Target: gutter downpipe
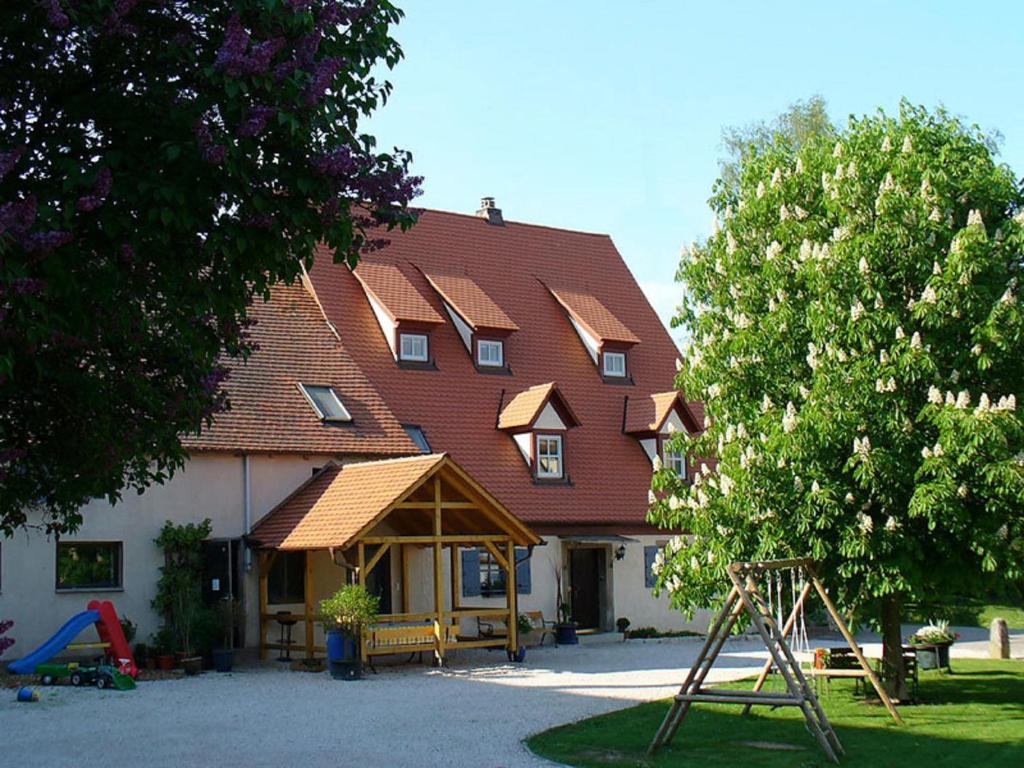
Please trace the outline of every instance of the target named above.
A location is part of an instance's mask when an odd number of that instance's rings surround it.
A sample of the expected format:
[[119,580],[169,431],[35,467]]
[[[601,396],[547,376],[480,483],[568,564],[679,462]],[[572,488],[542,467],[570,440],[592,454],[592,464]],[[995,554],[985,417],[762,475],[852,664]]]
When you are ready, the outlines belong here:
[[[243,535],[247,538],[251,530],[251,479],[250,456],[247,454],[243,454]],[[247,573],[252,570],[252,552],[250,547],[246,546],[244,557],[244,567]]]

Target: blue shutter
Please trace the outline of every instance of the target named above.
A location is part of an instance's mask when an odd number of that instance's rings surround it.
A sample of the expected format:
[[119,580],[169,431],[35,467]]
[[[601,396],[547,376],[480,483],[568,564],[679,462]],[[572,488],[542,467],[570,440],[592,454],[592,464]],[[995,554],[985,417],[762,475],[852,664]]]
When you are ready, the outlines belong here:
[[479,551],[475,548],[468,548],[461,551],[462,596],[468,597],[479,596],[481,595],[480,585]]
[[515,550],[515,558],[517,562],[516,571],[517,594],[531,594],[531,569],[530,567],[531,559],[525,559],[529,551],[525,548],[516,547]]
[[656,587],[657,578],[653,572],[653,565],[658,552],[660,548],[657,546],[644,546],[644,553],[645,581],[645,587],[652,588]]

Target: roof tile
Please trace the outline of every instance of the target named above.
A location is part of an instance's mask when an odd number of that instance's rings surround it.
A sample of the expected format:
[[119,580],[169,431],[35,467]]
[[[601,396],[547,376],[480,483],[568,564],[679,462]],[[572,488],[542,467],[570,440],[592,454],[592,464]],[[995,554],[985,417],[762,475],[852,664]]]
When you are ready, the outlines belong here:
[[397,321],[417,322],[438,324],[445,321],[417,290],[397,265],[371,262],[363,260],[356,269],[355,275],[368,293],[373,295],[387,312]]
[[425,277],[446,302],[461,315],[474,330],[489,329],[508,331],[515,331],[519,328],[504,311],[470,277],[432,272],[425,273]]

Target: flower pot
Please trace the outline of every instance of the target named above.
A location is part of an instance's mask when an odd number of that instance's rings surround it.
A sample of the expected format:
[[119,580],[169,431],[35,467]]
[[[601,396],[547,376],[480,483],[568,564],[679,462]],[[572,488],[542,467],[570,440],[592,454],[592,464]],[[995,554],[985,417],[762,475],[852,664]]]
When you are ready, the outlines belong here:
[[181,665],[186,675],[196,675],[200,673],[202,669],[202,656],[192,656],[190,657],[186,657],[181,660]]
[[556,643],[559,645],[577,645],[579,642],[575,624],[559,624],[554,627],[556,636]]
[[212,652],[213,666],[216,671],[224,673],[232,671],[235,652],[233,649],[214,649]]
[[358,642],[343,631],[336,629],[326,631],[326,646],[328,662],[328,667],[333,678],[340,680],[353,680],[362,678],[362,666]]
[[159,670],[165,671],[169,671],[173,669],[175,665],[175,656],[171,654],[161,654],[156,657],[156,665]]

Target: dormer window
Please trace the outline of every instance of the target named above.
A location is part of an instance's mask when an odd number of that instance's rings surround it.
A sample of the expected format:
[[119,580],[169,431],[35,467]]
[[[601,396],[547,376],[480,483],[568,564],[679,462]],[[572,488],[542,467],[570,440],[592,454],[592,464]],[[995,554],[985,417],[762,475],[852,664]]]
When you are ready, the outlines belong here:
[[352,422],[352,417],[341,401],[333,387],[320,385],[312,385],[300,383],[298,387],[323,422]]
[[625,378],[627,374],[626,361],[626,352],[617,352],[605,351],[602,356],[603,358],[603,368],[602,372],[605,377],[612,378]]
[[477,364],[484,367],[492,367],[499,368],[504,366],[504,343],[499,340],[478,339],[477,344]]
[[399,347],[399,361],[420,362],[424,363],[429,362],[429,346],[427,334],[409,333],[400,333],[399,338],[400,342]]
[[665,468],[671,470],[678,477],[685,480],[687,477],[687,464],[685,454],[673,450],[665,445],[663,463]]
[[537,477],[545,479],[559,479],[563,477],[562,437],[559,435],[537,434]]

